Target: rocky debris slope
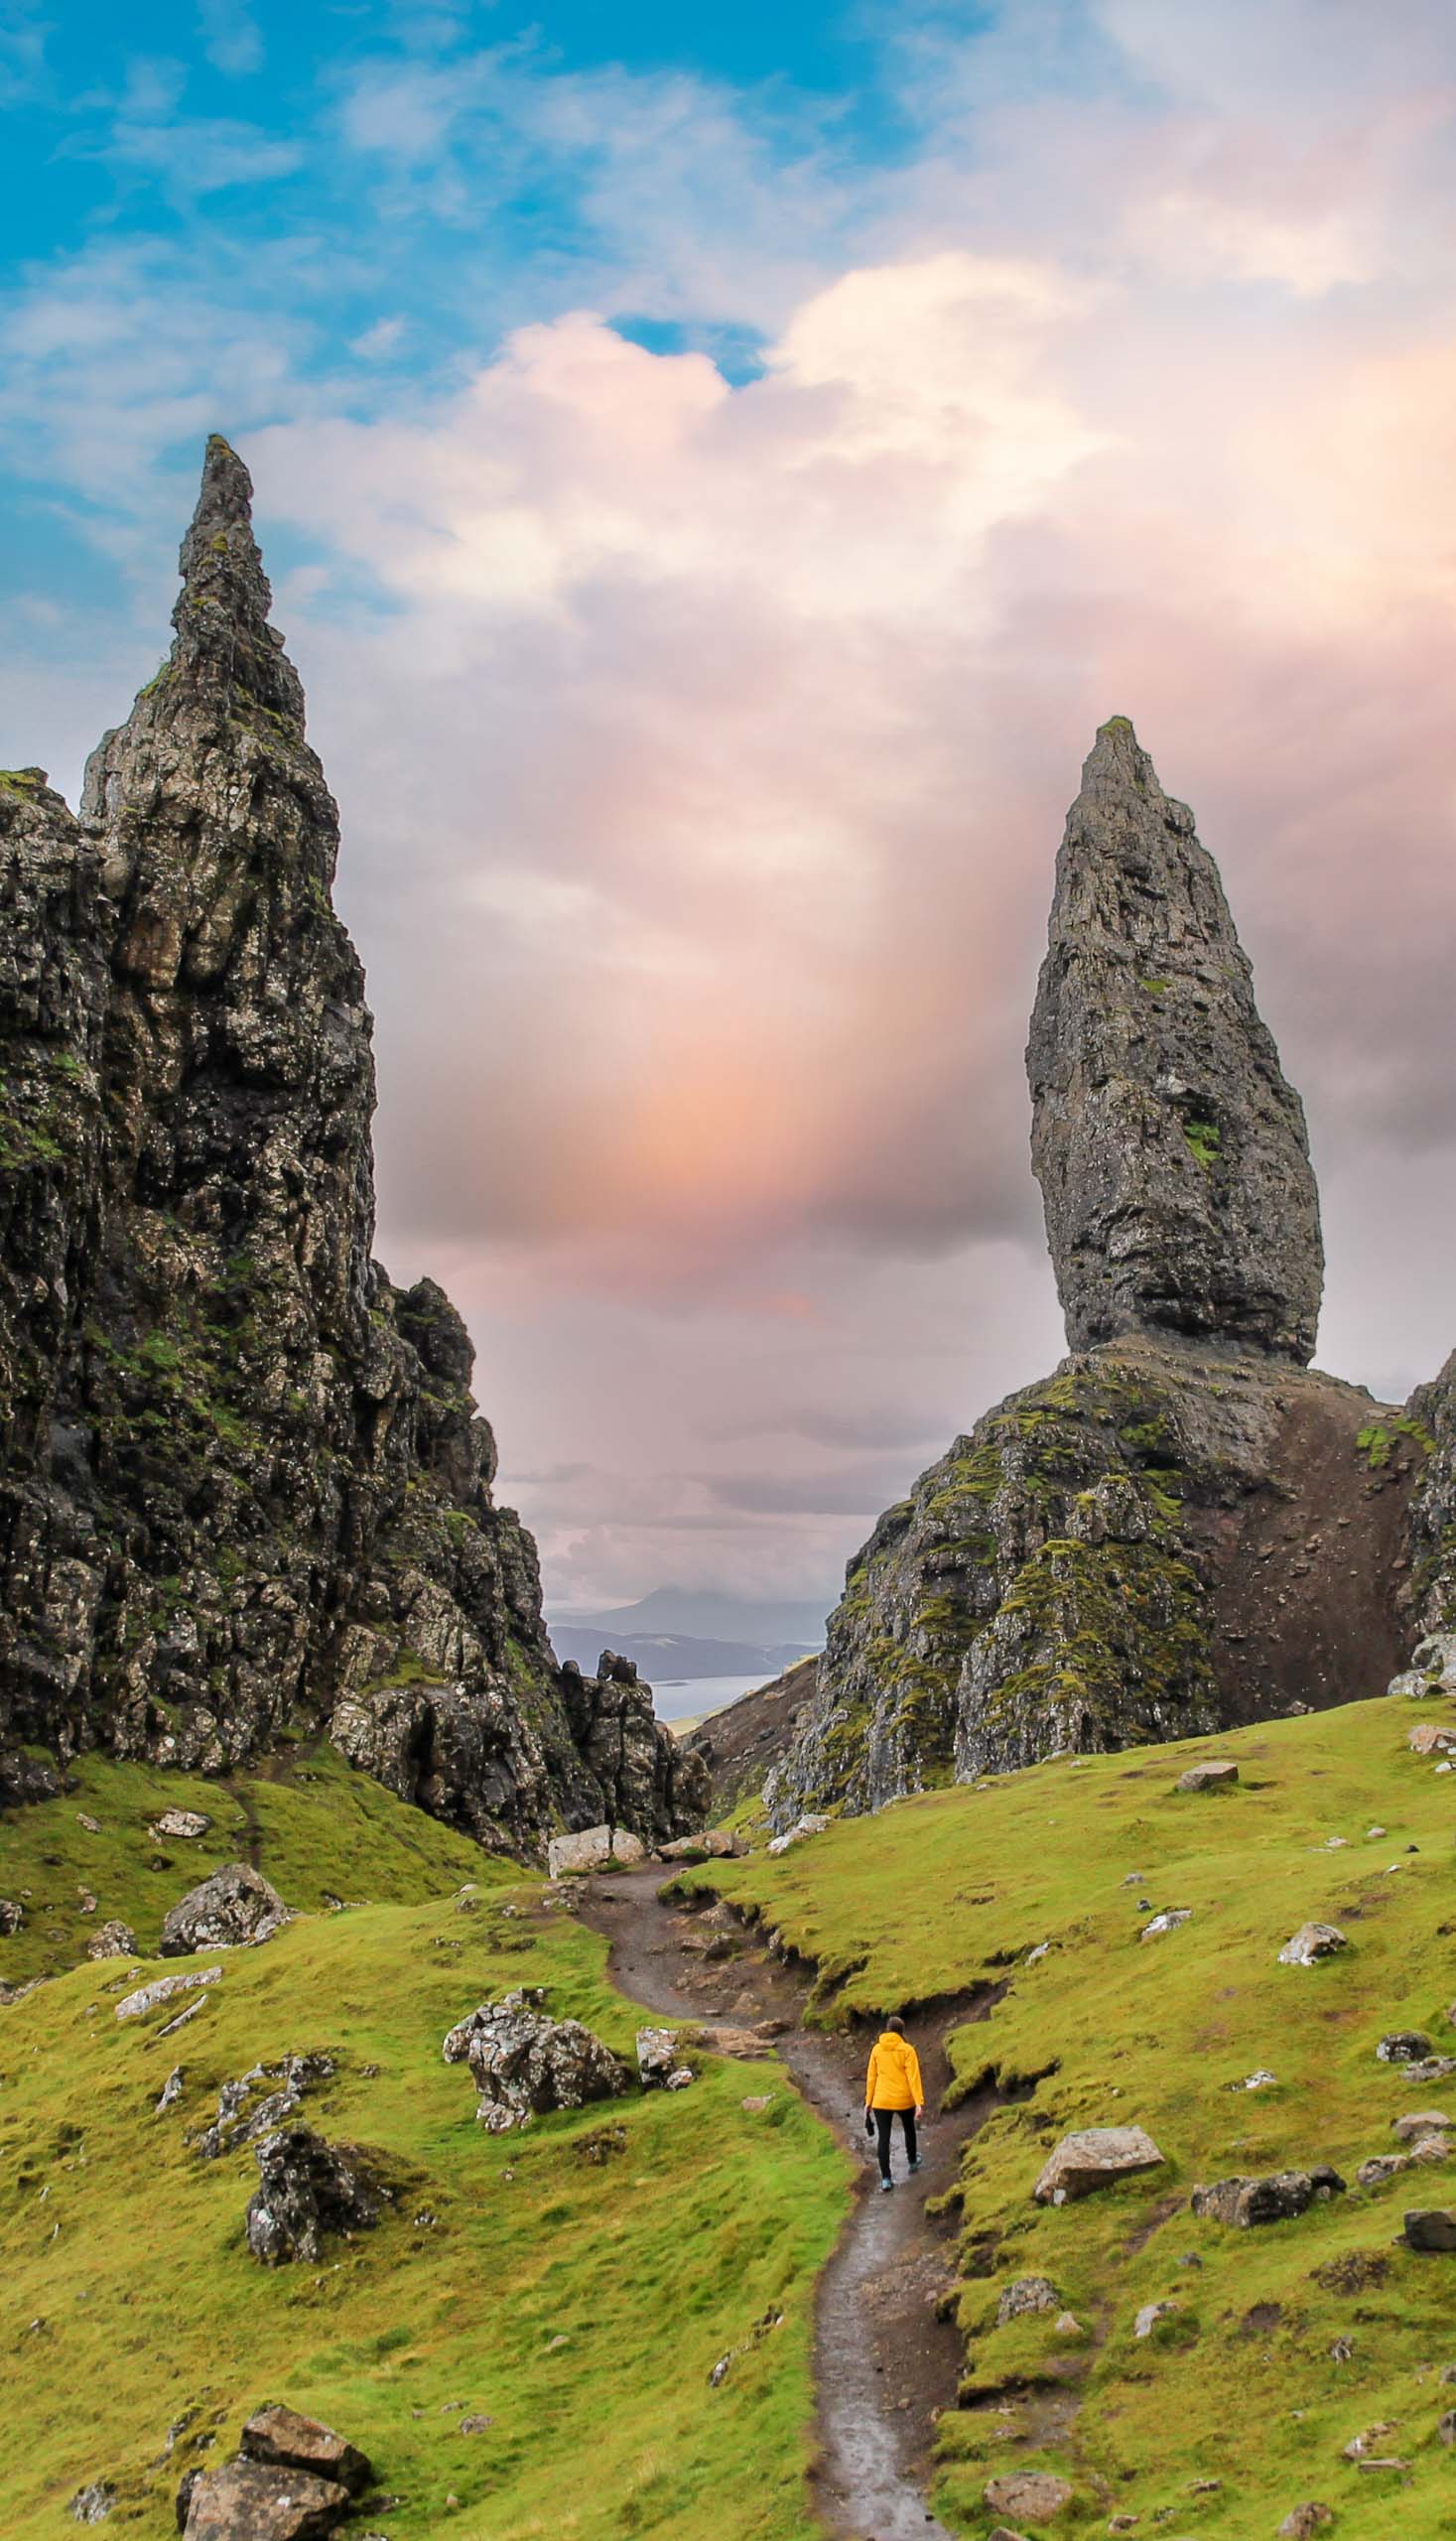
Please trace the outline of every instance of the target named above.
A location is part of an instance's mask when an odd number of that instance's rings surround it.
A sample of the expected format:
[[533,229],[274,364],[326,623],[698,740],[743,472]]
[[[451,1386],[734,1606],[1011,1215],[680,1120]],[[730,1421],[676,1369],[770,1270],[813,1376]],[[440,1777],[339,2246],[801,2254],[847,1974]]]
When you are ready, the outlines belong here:
[[91,760],[78,822],[34,769],[0,778],[0,1746],[47,1745],[63,1760],[84,1746],[218,1771],[259,1751],[289,1722],[331,1723],[341,1749],[397,1792],[492,1842],[535,1852],[555,1825],[614,1820],[663,1837],[699,1822],[704,1777],[655,1723],[645,1690],[619,1672],[603,1682],[557,1671],[541,1618],[535,1550],[515,1516],[493,1504],[494,1444],[470,1398],[472,1351],[460,1317],[431,1280],[399,1292],[373,1260],[371,1026],[358,958],[331,903],[338,827],[251,532],[246,469],[214,439],[187,540],[171,656]]
[[1128,721],[1118,717],[1100,729],[1067,822],[1026,1057],[1033,1105],[1032,1163],[1042,1189],[1053,1267],[1074,1350],[1146,1329],[1216,1336],[1308,1362],[1313,1352],[1324,1270],[1317,1199],[1302,1110],[1255,1004],[1251,977],[1213,861],[1198,841],[1188,807],[1167,797]]
[[784,1828],[807,1806],[864,1810],[931,1784],[1003,1772],[1051,1755],[1183,1737],[1369,1694],[1386,1684],[1407,1642],[1412,1567],[1431,1620],[1446,1613],[1445,1561],[1456,1583],[1456,1382],[1405,1413],[1307,1367],[1323,1277],[1317,1203],[1299,1100],[1281,1076],[1213,864],[1122,718],[1100,732],[1067,825],[1028,1054],[1036,1166],[1073,1355],[1050,1377],[993,1408],[884,1516],[849,1571],[811,1696],[765,1789],[773,1823]]

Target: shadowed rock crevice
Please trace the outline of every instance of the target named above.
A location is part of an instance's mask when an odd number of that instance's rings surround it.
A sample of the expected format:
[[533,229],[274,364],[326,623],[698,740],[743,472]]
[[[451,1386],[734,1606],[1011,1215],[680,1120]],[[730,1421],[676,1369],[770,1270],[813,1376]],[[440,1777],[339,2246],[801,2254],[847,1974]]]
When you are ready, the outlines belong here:
[[[471,1398],[472,1346],[450,1300],[428,1279],[401,1293],[373,1259],[371,1024],[359,961],[329,897],[339,846],[336,809],[304,732],[303,689],[273,626],[242,462],[214,438],[187,539],[171,656],[90,761],[79,823],[34,770],[0,780],[0,1386],[6,1448],[0,1491],[0,1747],[34,1741],[64,1758],[88,1745],[215,1772],[260,1751],[289,1723],[331,1727],[350,1760],[490,1843],[539,1852],[552,1829],[615,1818],[654,1839],[699,1822],[704,1778],[655,1721],[645,1687],[562,1680],[543,1626],[535,1548],[513,1513],[494,1505],[495,1444]],[[599,1776],[611,1720],[609,1793]]]

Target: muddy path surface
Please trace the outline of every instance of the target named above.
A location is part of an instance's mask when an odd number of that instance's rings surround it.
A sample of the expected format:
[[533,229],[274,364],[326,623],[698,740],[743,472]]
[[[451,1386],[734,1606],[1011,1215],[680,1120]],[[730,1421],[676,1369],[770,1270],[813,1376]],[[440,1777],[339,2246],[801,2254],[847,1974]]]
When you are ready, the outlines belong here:
[[665,1873],[651,1868],[586,1883],[582,1918],[608,1940],[613,1984],[650,2013],[734,2028],[774,2023],[771,2041],[803,2095],[859,2162],[852,2209],[817,2289],[815,2339],[818,2456],[811,2477],[813,2501],[829,2530],[854,2541],[952,2541],[925,2504],[935,2414],[954,2403],[964,2360],[959,2333],[936,2309],[955,2271],[951,2228],[926,2215],[925,2204],[955,2183],[961,2147],[996,2103],[992,2090],[973,2095],[951,2114],[940,2113],[951,2073],[945,2042],[950,2031],[989,2012],[997,1994],[993,1986],[924,2007],[906,2020],[921,2062],[929,2115],[921,2136],[922,2169],[907,2178],[900,2129],[894,2131],[895,2192],[880,2194],[874,2155],[863,2133],[863,2077],[873,2023],[831,2034],[801,2025],[811,1978],[767,1952],[760,1939],[705,1896],[694,1911],[659,1898]]

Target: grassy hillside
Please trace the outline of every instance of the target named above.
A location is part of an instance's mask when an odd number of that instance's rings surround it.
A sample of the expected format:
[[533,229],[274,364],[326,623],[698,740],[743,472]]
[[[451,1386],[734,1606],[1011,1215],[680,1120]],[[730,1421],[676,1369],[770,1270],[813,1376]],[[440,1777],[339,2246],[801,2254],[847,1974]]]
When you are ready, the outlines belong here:
[[[291,1904],[316,1911],[324,1894],[386,1901],[306,1914],[265,1947],[230,1954],[203,2011],[171,2041],[154,2035],[169,2013],[118,2026],[113,1999],[139,1961],[79,1965],[0,2012],[0,2340],[8,2369],[0,2464],[6,2541],[56,2541],[76,2488],[102,2475],[121,2490],[107,2530],[163,2541],[182,2471],[231,2450],[242,2416],[269,2396],[321,2413],[370,2453],[392,2499],[372,2520],[395,2541],[625,2541],[626,2535],[801,2541],[812,2280],[845,2211],[847,2165],[772,2066],[706,2064],[697,2085],[542,2121],[521,2137],[491,2138],[475,2125],[469,2073],[440,2060],[445,2029],[483,1997],[526,1981],[629,2054],[638,2016],[603,1983],[603,1945],[471,1846],[321,1759],[292,1781],[220,1788],[91,1760],[75,1795],[0,1821],[0,1895],[31,1887],[29,1931],[0,1948],[5,1973],[57,1961],[99,1920],[73,1916],[77,1880],[150,1939],[170,1900],[253,1832],[259,1858]],[[245,2252],[242,2213],[258,2176],[250,2150],[204,2164],[184,2140],[213,2116],[220,2084],[261,2060],[321,2047],[338,2066],[303,2111],[329,2137],[364,2145],[399,2194],[379,2228],[331,2248],[325,2266],[263,2270]],[[153,1871],[148,1820],[168,1803],[210,1810],[216,1836],[163,1847],[172,1867]],[[771,2308],[785,2319],[712,2390],[710,2368]],[[163,2080],[179,2061],[187,2077],[180,2105],[154,2115]],[[768,2112],[745,2114],[742,2096],[772,2090]],[[452,1895],[464,1875],[483,1883],[475,1899]],[[620,2127],[598,2160],[590,2140]]]
[[[1044,2073],[1029,2097],[996,2112],[966,2153],[959,2308],[968,2342],[967,2406],[942,2420],[938,2507],[955,2530],[980,2535],[997,2520],[980,2502],[988,2475],[1033,2466],[1072,2477],[1080,2504],[1056,2529],[1089,2533],[1131,2513],[1138,2528],[1256,2541],[1304,2498],[1335,2507],[1339,2541],[1448,2533],[1456,2519],[1456,2458],[1435,2433],[1455,2394],[1438,2377],[1456,2358],[1456,2258],[1418,2257],[1395,2244],[1405,2207],[1456,2202],[1456,2170],[1420,2168],[1371,2192],[1353,2185],[1360,2161],[1396,2148],[1390,2122],[1403,2110],[1456,2107],[1456,2083],[1415,2085],[1375,2057],[1383,2033],[1412,2026],[1455,2055],[1456,1781],[1406,1750],[1406,1731],[1450,1706],[1383,1700],[1181,1746],[1041,1766],[982,1788],[946,1790],[837,1827],[781,1857],[715,1868],[712,1884],[763,1913],[803,1952],[846,1971],[831,2016],[913,2004],[992,1977],[1008,1987],[990,2019],[957,2034],[957,2073],[968,2086],[991,2065],[1004,2081]],[[1132,2122],[1146,2126],[1168,2160],[1160,2172],[1061,2209],[1038,2208],[1030,2193],[1048,2149],[1069,2128]],[[1234,2231],[1189,2213],[1194,2183],[1332,2161],[1351,2192],[1278,2226]],[[1082,2332],[1058,2336],[1049,2314],[995,2328],[998,2289],[1031,2272],[1049,2276]],[[1278,1965],[1277,1949],[1306,1919],[1331,1920],[1349,1935],[1348,1950],[1309,1969]],[[1195,1799],[1172,1789],[1188,1762],[1213,1753],[1239,1759],[1240,1788]],[[1405,2472],[1360,2472],[1340,2458],[1350,2438],[1389,2420],[1375,2451],[1406,2461]],[[1193,1920],[1144,1942],[1142,1899]],[[1164,2300],[1178,2305],[1149,2340],[1132,2335],[1138,2308]],[[1278,2079],[1256,2093],[1236,2086],[1260,2067]]]

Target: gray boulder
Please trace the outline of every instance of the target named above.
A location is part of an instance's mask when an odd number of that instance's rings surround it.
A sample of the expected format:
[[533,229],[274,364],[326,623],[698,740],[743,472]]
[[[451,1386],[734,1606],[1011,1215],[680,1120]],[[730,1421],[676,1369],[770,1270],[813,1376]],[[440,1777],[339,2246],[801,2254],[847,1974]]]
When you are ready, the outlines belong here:
[[1403,2234],[1408,2247],[1425,2252],[1456,2252],[1456,2209],[1414,2209],[1406,2211],[1403,2218]]
[[88,2483],[71,2498],[68,2511],[76,2522],[83,2525],[96,2525],[108,2518],[116,2501],[116,2489],[111,2482],[101,2479]]
[[1068,2511],[1075,2502],[1075,2491],[1068,2481],[1052,2474],[1032,2471],[995,2475],[986,2483],[983,2492],[984,2503],[992,2512],[1012,2515],[1020,2522],[1047,2522]]
[[322,2422],[279,2403],[268,2403],[253,2413],[243,2427],[240,2442],[241,2455],[248,2460],[307,2473],[338,2484],[354,2496],[368,2485],[372,2471],[365,2455]]
[[622,1867],[637,1867],[646,1860],[646,1847],[642,1841],[628,1830],[603,1824],[553,1838],[548,1847],[548,1874],[553,1880],[566,1876],[586,1875],[604,1870],[610,1863]]
[[1164,2158],[1146,2131],[1134,2125],[1077,2130],[1064,2137],[1050,2155],[1032,2192],[1037,2202],[1060,2206],[1162,2165]]
[[644,2086],[665,2085],[679,2067],[679,2038],[676,2031],[662,2027],[644,2027],[636,2033],[636,2055],[639,2079]]
[[1167,797],[1125,717],[1101,727],[1067,822],[1027,1055],[1033,1107],[1032,1154],[1070,1345],[1077,1350],[1144,1329],[1230,1338],[1302,1364],[1312,1357],[1324,1269],[1318,1203],[1302,1108],[1255,1005],[1251,976],[1213,861],[1199,843],[1188,807]]
[[1308,1922],[1299,1929],[1277,1953],[1280,1964],[1306,1966],[1348,1947],[1346,1937],[1338,1928],[1319,1922]]
[[19,1902],[0,1898],[0,1938],[12,1938],[22,1929],[25,1920],[24,1911]]
[[1312,2203],[1346,2191],[1343,2177],[1326,2165],[1310,2171],[1291,2170],[1259,2178],[1236,2176],[1194,2190],[1189,2203],[1195,2214],[1228,2225],[1246,2228],[1290,2219],[1304,2213]]
[[625,2066],[582,2022],[557,2019],[545,2013],[542,1989],[524,1989],[511,1992],[497,2003],[481,2006],[449,2032],[443,2044],[444,2061],[468,2063],[478,2093],[476,2119],[494,2133],[527,2126],[535,2116],[619,2095],[628,2084]]
[[261,1873],[246,1864],[236,1863],[217,1870],[174,1905],[164,1919],[159,1948],[161,1955],[183,1955],[198,1950],[255,1944],[270,1939],[290,1918],[281,1896]]
[[130,1927],[118,1920],[111,1920],[102,1925],[88,1942],[86,1954],[89,1959],[98,1960],[114,1956],[131,1956],[137,1953],[136,1938]]
[[683,1836],[662,1845],[659,1849],[663,1861],[694,1863],[715,1859],[739,1858],[747,1849],[738,1836],[721,1828]]
[[1390,2064],[1405,2064],[1418,2063],[1431,2057],[1433,2053],[1432,2042],[1421,2033],[1407,2030],[1385,2035],[1379,2043],[1376,2052],[1378,2061]]
[[1191,1767],[1177,1780],[1176,1789],[1180,1792],[1194,1794],[1227,1789],[1237,1785],[1240,1779],[1240,1770],[1236,1761],[1224,1759],[1201,1762]]
[[186,2541],[328,2541],[350,2506],[349,2492],[341,2483],[293,2469],[285,2469],[243,2459],[196,2478],[191,2487],[185,2531]]
[[277,2131],[254,2147],[261,2182],[248,2205],[245,2221],[246,2244],[254,2258],[269,2266],[320,2258],[326,2238],[367,2228],[378,2220],[380,2198],[378,2187],[353,2151],[331,2145],[307,2126],[297,2125]]
[[120,2022],[144,2017],[157,2008],[191,1991],[200,2000],[199,1989],[209,1988],[221,1980],[222,1972],[220,1966],[155,1979],[125,1997],[117,2003],[115,2017]]
[[208,1813],[172,1806],[163,1810],[152,1824],[152,1834],[162,1840],[195,1840],[204,1834],[213,1823]]
[[1026,2315],[1056,2312],[1060,2309],[1060,2297],[1050,2280],[1041,2275],[1031,2275],[1014,2280],[1001,2289],[997,2304],[996,2327],[1003,2327],[1013,2320]]

